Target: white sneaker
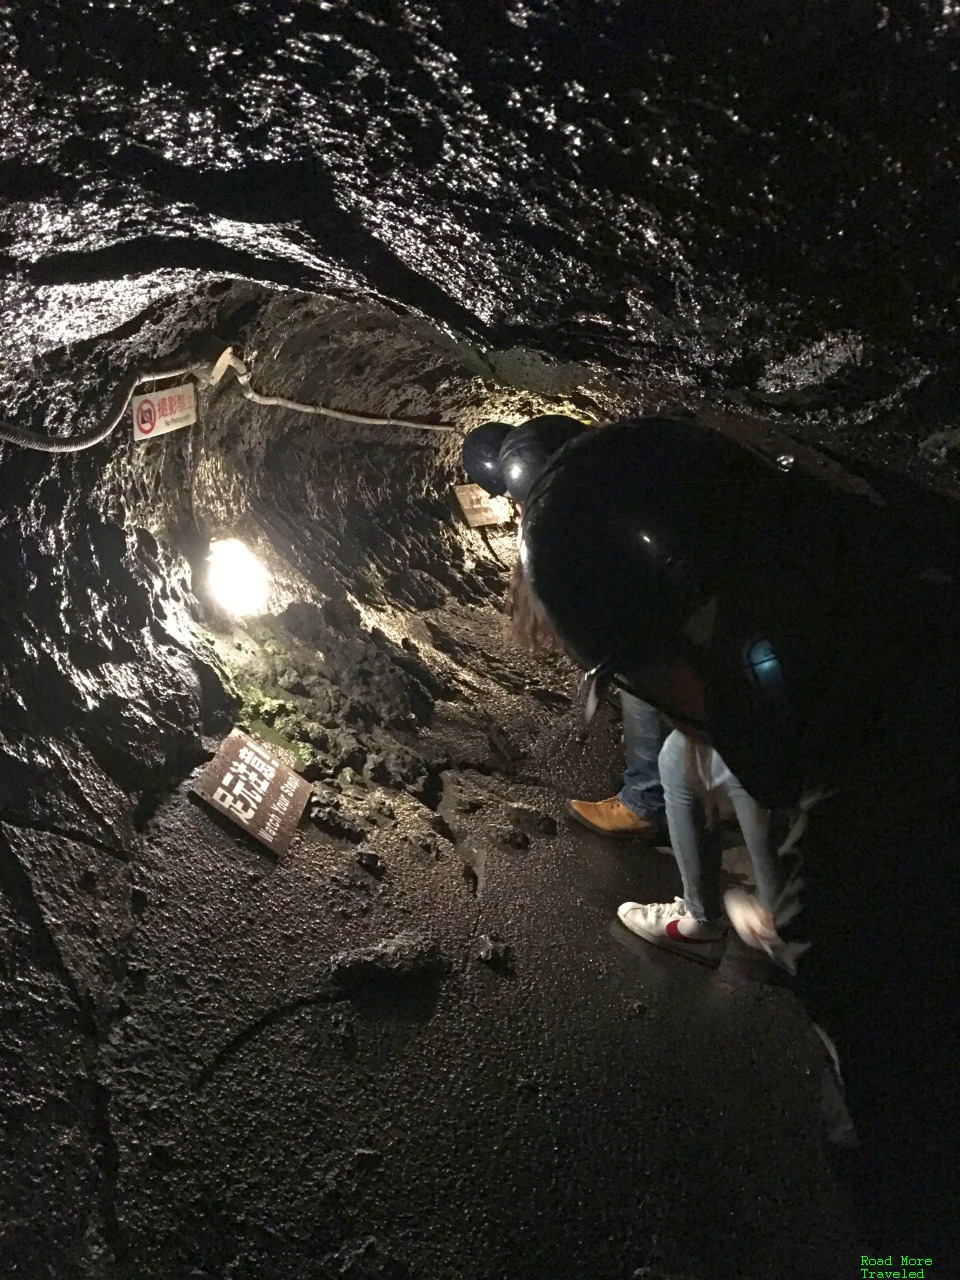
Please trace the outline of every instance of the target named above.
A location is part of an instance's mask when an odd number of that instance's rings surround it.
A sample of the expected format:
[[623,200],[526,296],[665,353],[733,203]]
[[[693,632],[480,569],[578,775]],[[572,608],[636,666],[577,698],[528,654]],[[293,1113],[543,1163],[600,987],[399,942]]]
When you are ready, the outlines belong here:
[[698,921],[687,912],[683,899],[678,897],[670,904],[640,904],[629,902],[622,904],[618,910],[618,917],[625,926],[644,940],[686,956],[702,963],[715,966],[719,964],[723,954],[727,925],[723,919]]

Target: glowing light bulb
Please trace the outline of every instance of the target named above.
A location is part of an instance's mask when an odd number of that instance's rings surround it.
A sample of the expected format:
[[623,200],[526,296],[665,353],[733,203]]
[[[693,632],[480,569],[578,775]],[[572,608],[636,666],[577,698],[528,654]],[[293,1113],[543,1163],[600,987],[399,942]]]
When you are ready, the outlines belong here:
[[230,538],[210,542],[208,585],[213,598],[226,611],[238,617],[262,613],[266,605],[270,587],[270,577],[266,568],[242,541]]

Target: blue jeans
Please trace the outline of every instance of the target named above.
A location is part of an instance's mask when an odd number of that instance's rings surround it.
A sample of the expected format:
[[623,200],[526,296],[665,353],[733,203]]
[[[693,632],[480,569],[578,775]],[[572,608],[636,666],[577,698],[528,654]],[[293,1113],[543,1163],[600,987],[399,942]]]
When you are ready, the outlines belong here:
[[656,710],[631,694],[620,691],[626,767],[623,777],[623,787],[619,795],[620,801],[639,818],[659,815],[664,810],[664,798],[658,765],[658,757],[663,736],[659,716]]
[[[722,849],[718,831],[708,826],[703,804],[696,790],[683,735],[674,730],[667,738],[659,754],[659,765],[663,786],[671,845],[681,873],[685,907],[696,920],[714,919],[722,915],[720,878]],[[759,904],[771,912],[783,887],[780,861],[770,846],[768,835],[769,811],[762,809],[732,774],[716,751],[710,750],[705,767],[707,785],[724,789],[731,802],[742,831],[753,869]]]

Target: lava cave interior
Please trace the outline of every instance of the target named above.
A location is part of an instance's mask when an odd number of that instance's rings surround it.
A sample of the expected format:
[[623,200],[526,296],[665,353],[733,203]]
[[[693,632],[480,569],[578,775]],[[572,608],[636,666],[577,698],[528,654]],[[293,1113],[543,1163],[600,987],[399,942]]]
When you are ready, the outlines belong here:
[[[957,567],[958,424],[956,4],[812,4],[789,18],[775,6],[626,5],[452,4],[365,0],[346,6],[261,3],[96,6],[49,0],[3,11],[0,420],[0,780],[0,1265],[26,1280],[279,1280],[764,1280],[855,1275],[861,1254],[939,1251],[934,1278],[951,1265],[939,1239],[864,1241],[850,1193],[850,1156],[825,1139],[831,1099],[824,1047],[790,985],[759,980],[745,949],[711,972],[650,948],[617,925],[619,901],[671,899],[680,883],[670,849],[604,842],[563,820],[563,797],[609,794],[622,768],[619,724],[610,705],[586,729],[571,661],[518,648],[501,607],[516,555],[515,523],[469,529],[456,507],[462,434],[476,424],[563,412],[601,426],[640,413],[689,413],[766,455],[794,454],[835,484],[880,494]],[[197,780],[235,725],[287,752],[312,793],[289,849],[277,856],[196,798]],[[50,454],[16,446],[9,430],[64,441],[107,423],[134,371],[193,369],[197,423],[140,443],[129,411],[90,449]],[[211,543],[237,538],[266,567],[265,604],[242,618],[217,605],[208,588]],[[953,978],[945,958],[918,1010],[946,1060]],[[259,391],[381,422],[312,415],[250,399],[234,371],[201,377],[228,348]],[[928,1174],[905,1137],[903,1183],[922,1199]],[[926,1211],[945,1239],[960,1217],[946,1201]],[[738,885],[750,874],[732,838],[725,875]]]

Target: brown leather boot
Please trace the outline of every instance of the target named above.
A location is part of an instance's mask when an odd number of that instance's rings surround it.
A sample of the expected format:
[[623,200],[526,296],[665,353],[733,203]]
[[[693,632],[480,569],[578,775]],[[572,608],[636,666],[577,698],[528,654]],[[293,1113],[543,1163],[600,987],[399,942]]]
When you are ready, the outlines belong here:
[[616,795],[596,802],[571,800],[566,803],[567,812],[581,825],[598,834],[618,839],[645,838],[661,836],[664,826],[660,821],[639,817],[624,805]]

